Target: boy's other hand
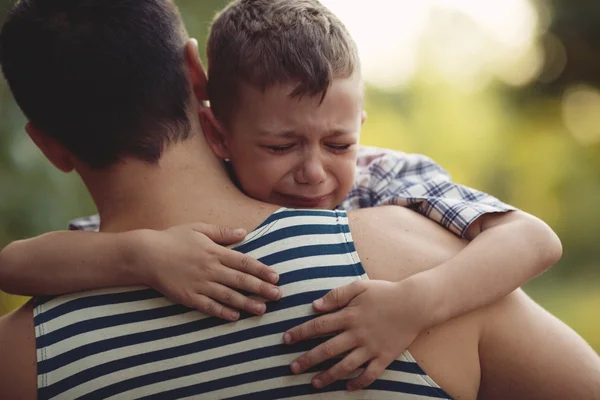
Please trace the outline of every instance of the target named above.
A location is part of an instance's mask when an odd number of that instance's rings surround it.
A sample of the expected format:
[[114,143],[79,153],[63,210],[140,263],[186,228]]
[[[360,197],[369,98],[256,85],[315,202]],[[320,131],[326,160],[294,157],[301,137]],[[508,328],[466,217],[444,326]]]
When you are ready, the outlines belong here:
[[366,369],[357,377],[349,381],[346,386],[351,391],[364,388],[374,382],[384,371],[414,340],[422,330],[428,327],[429,323],[422,304],[423,292],[409,279],[396,283],[375,280],[357,281],[331,291],[323,297],[313,302],[313,308],[318,312],[328,313],[291,329],[284,334],[284,343],[290,344],[320,336],[337,333],[338,334],[296,359],[291,365],[292,372],[298,374],[329,359],[347,352],[346,356],[331,368],[316,375],[312,381],[313,386],[321,388],[352,374],[361,368],[363,364],[368,363]]
[[243,240],[247,232],[242,229],[235,230],[230,228],[202,223],[191,223],[170,228],[163,231],[145,230],[132,231],[136,238],[132,259],[129,264],[138,269],[140,274],[145,277],[144,282],[160,292],[173,301],[198,310],[208,315],[234,321],[239,318],[239,310],[262,316],[266,309],[264,301],[247,297],[237,290],[241,290],[255,294],[267,300],[280,300],[281,290],[276,286],[279,276],[273,269],[242,253],[223,247]]

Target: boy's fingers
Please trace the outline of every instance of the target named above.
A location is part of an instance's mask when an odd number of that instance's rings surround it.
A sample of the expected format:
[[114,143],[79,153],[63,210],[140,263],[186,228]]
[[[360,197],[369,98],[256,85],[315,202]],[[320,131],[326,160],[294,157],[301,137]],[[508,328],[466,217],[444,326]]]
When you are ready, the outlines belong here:
[[199,232],[207,236],[214,242],[221,245],[228,245],[237,243],[243,240],[247,233],[247,231],[239,228],[236,229],[219,225],[215,225],[202,223],[195,223],[190,227],[195,231]]
[[285,344],[292,344],[304,340],[344,330],[346,321],[342,312],[338,312],[336,313],[324,315],[301,324],[285,332],[283,339]]
[[361,281],[356,281],[347,285],[333,289],[321,298],[314,301],[313,304],[314,309],[319,312],[329,312],[344,307],[354,298],[366,289]]
[[274,284],[278,282],[279,278],[279,274],[273,269],[255,259],[248,255],[229,249],[224,249],[223,254],[219,257],[222,263],[230,268],[252,275],[265,281]]
[[195,308],[199,311],[205,314],[226,320],[233,321],[237,320],[239,317],[239,312],[231,309],[204,295],[199,294],[192,305]]
[[373,359],[367,367],[357,378],[353,379],[347,383],[347,390],[352,391],[363,389],[373,383],[378,377],[382,375],[389,362],[386,366],[384,362],[383,362],[378,359]]
[[207,294],[212,298],[224,304],[234,307],[235,309],[242,310],[255,315],[261,315],[265,313],[266,309],[264,302],[247,297],[236,291],[226,286],[218,284],[214,284],[209,290]]
[[290,368],[295,375],[303,372],[310,368],[338,355],[350,350],[354,347],[352,336],[345,332],[332,338],[314,348],[298,358],[291,363]]
[[357,348],[339,362],[329,369],[315,376],[312,380],[312,384],[317,388],[321,388],[346,377],[360,368],[363,364],[369,360],[366,348]]
[[262,297],[268,300],[278,301],[282,295],[281,289],[279,287],[263,281],[254,276],[241,272],[231,268],[223,268],[219,281],[220,283],[229,287],[248,292]]

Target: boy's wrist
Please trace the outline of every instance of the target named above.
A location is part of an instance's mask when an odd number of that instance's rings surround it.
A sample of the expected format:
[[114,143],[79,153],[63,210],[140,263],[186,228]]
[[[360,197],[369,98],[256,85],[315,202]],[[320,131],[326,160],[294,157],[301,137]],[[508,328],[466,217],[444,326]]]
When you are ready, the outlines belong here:
[[418,328],[420,332],[444,321],[441,316],[439,310],[439,297],[435,291],[434,280],[428,276],[419,273],[405,279],[396,283],[396,290],[399,295],[398,299],[400,307],[413,307],[418,316],[419,324]]
[[119,242],[120,256],[122,271],[125,279],[134,285],[142,285],[154,287],[155,276],[149,263],[144,261],[152,248],[152,235],[155,231],[147,229],[141,229],[124,232],[122,237],[118,238]]
[[410,283],[411,291],[419,303],[418,307],[423,316],[421,329],[427,329],[444,322],[452,318],[449,303],[450,296],[446,293],[447,285],[444,285],[439,276],[440,274],[434,268],[429,270],[418,273],[404,280]]

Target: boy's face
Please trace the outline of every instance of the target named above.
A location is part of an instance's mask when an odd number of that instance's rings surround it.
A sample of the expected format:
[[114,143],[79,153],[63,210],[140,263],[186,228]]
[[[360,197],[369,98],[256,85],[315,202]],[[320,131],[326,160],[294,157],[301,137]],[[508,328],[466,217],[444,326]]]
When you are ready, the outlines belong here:
[[283,85],[271,87],[264,91],[248,86],[242,87],[237,108],[233,113],[227,129],[222,129],[223,147],[223,157],[230,159],[239,182],[246,194],[258,200],[293,208],[312,208],[333,209],[348,195],[354,181],[358,142],[363,120],[363,83],[359,73],[349,78],[334,80],[322,102],[320,93],[316,96],[289,97],[295,85]]

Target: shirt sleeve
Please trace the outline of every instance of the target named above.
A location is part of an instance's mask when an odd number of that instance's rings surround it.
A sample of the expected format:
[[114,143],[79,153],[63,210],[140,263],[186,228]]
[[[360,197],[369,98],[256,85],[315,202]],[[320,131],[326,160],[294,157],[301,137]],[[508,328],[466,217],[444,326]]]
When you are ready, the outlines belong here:
[[396,205],[410,208],[441,225],[459,236],[464,237],[468,228],[476,219],[485,214],[511,211],[517,209],[487,194],[465,186],[452,182],[451,177],[444,169],[429,157],[419,154],[408,154],[391,150],[374,148],[364,148],[359,151],[355,183],[349,195],[339,206],[347,210],[385,205]]
[[91,231],[99,231],[100,223],[100,219],[99,215],[93,215],[86,217],[78,218],[69,222],[68,230]]

